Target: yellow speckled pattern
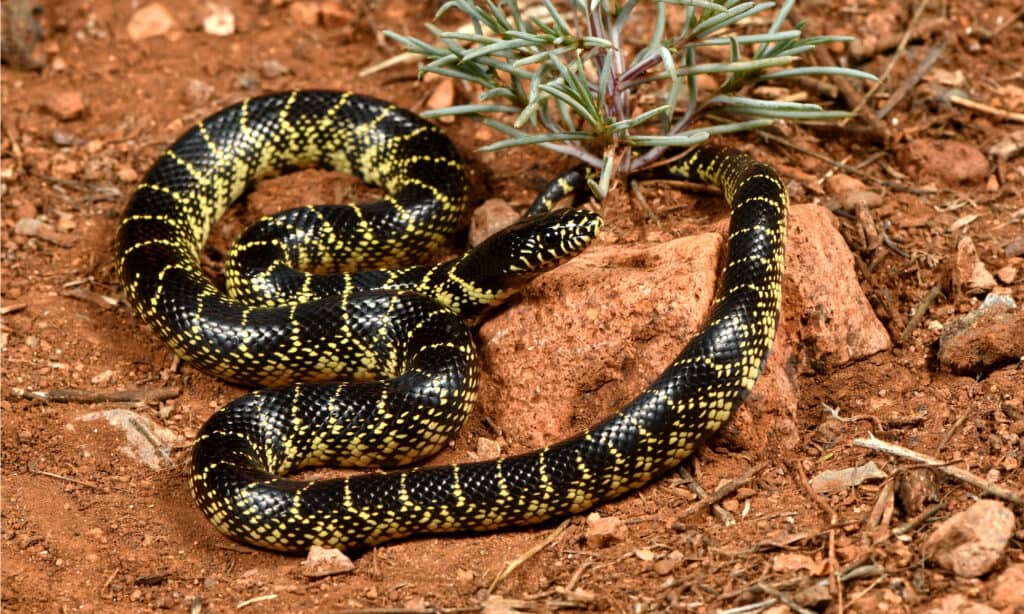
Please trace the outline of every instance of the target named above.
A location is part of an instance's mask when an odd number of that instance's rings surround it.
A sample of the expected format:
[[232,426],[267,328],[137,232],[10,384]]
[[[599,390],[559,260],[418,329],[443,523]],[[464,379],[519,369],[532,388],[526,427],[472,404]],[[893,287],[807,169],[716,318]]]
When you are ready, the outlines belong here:
[[[258,546],[301,554],[314,544],[356,550],[417,533],[493,530],[575,513],[636,488],[687,457],[701,439],[724,423],[753,387],[774,338],[781,292],[787,197],[776,171],[736,151],[698,148],[659,173],[719,185],[732,208],[728,259],[708,322],[666,370],[639,396],[603,422],[570,439],[527,454],[492,461],[308,481],[280,477],[303,466],[400,466],[438,451],[459,426],[475,401],[478,372],[471,335],[459,318],[501,300],[526,280],[581,250],[597,234],[601,218],[580,208],[545,212],[561,195],[582,191],[587,173],[577,168],[553,181],[532,207],[529,218],[451,262],[428,266],[411,264],[455,232],[464,217],[466,180],[453,147],[435,128],[409,113],[367,97],[337,92],[300,91],[252,99],[216,113],[185,134],[154,165],[128,206],[118,237],[118,268],[128,300],[164,341],[198,368],[238,383],[287,386],[253,392],[218,410],[200,430],[193,452],[189,486],[202,513],[225,535]],[[264,219],[246,232],[231,253],[225,293],[209,282],[199,268],[199,254],[213,221],[258,178],[307,164],[350,172],[388,191],[382,201],[346,207],[306,206]]]

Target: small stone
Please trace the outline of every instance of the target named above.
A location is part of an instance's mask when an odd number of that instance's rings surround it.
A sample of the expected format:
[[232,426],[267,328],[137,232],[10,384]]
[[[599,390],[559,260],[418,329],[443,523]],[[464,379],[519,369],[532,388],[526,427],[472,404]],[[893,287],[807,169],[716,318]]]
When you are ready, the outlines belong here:
[[866,185],[860,180],[852,176],[841,173],[837,173],[828,178],[825,183],[826,192],[830,195],[836,197],[842,196],[850,192],[866,190]]
[[[450,79],[444,79],[438,83],[426,102],[425,107],[431,110],[436,110],[452,106],[454,103],[454,82]],[[444,123],[451,123],[455,120],[453,116],[444,116],[439,119]]]
[[937,357],[941,366],[957,374],[972,375],[985,372],[999,366],[1019,360],[1024,354],[1024,335],[1019,334],[1024,328],[1024,310],[1008,304],[1004,297],[997,301],[988,301],[970,313],[946,325],[940,337]]
[[966,142],[948,139],[928,139],[923,138],[912,140],[902,149],[897,152],[897,159],[903,172],[911,176],[921,176],[928,177],[950,186],[980,183],[986,180],[990,174],[989,162],[983,153],[976,147]]
[[118,179],[123,182],[133,184],[138,182],[139,176],[137,172],[131,167],[127,165],[119,165],[115,172]]
[[991,605],[1004,611],[1021,611],[1024,607],[1024,563],[1016,563],[1008,567],[992,581]]
[[473,571],[460,568],[456,570],[456,582],[460,589],[467,592],[471,590],[475,587],[475,581],[476,577]]
[[923,614],[998,614],[998,611],[986,605],[970,601],[965,595],[959,594],[952,594],[930,602],[923,611]]
[[1015,518],[1013,512],[1003,503],[993,500],[980,500],[964,511],[957,513],[941,523],[926,540],[923,549],[924,555],[941,567],[951,571],[960,577],[971,578],[978,577],[993,569],[1002,558],[1015,528]]
[[799,605],[819,611],[824,611],[826,605],[830,603],[832,598],[827,584],[823,584],[817,583],[800,590],[794,594],[793,598]]
[[809,555],[797,552],[782,552],[774,556],[772,560],[772,571],[779,573],[789,573],[797,571],[805,571],[815,576],[823,575],[828,564],[826,560],[816,560]]
[[203,20],[203,28],[204,32],[210,35],[223,37],[232,35],[236,32],[235,16],[229,7],[215,3],[207,3],[208,14]]
[[271,59],[266,61],[261,64],[260,71],[263,76],[267,78],[273,78],[290,74],[290,69],[279,61]]
[[591,512],[586,519],[587,524],[586,537],[587,545],[594,548],[603,548],[626,539],[627,530],[625,525],[621,519],[616,517],[603,517],[597,512]]
[[855,190],[844,194],[839,201],[848,209],[855,209],[859,207],[864,207],[870,209],[881,206],[884,201],[883,197],[880,193],[869,190]]
[[300,25],[311,26],[317,25],[320,17],[320,7],[318,3],[314,2],[294,2],[288,6],[289,15],[293,21]]
[[721,503],[722,507],[728,511],[734,514],[739,513],[740,509],[740,503],[737,499],[733,498],[729,498]]
[[909,518],[921,514],[930,502],[937,502],[939,498],[939,493],[934,473],[930,469],[922,468],[899,473],[896,478],[896,500]]
[[215,90],[213,86],[203,81],[196,79],[188,79],[183,90],[183,95],[186,102],[193,106],[198,106],[207,102],[213,97]]
[[127,26],[127,32],[130,39],[136,41],[166,35],[178,26],[173,16],[164,5],[158,2],[154,2],[139,9],[133,14]]
[[1020,237],[1011,240],[1005,244],[1003,250],[1005,255],[1012,258],[1017,257],[1024,256],[1024,237]]
[[1012,265],[1007,265],[998,269],[995,274],[996,279],[1002,284],[1006,286],[1012,285],[1016,279],[1018,272],[1018,268]]
[[62,121],[72,121],[80,118],[85,114],[86,106],[82,93],[76,90],[66,90],[56,94],[45,103],[46,110]]
[[353,571],[355,566],[351,559],[339,550],[332,548],[325,548],[315,545],[310,548],[306,559],[301,563],[303,575],[308,578],[321,578]]
[[680,567],[681,561],[677,559],[670,559],[666,558],[657,561],[653,564],[652,568],[655,573],[662,576],[666,576],[670,574]]
[[476,453],[480,460],[488,460],[500,457],[501,455],[501,447],[498,441],[484,437],[480,437],[477,441],[477,446]]
[[506,200],[499,198],[493,198],[487,200],[473,211],[469,232],[469,244],[474,247],[480,244],[488,237],[502,229],[507,227],[519,220],[522,216],[512,208]]
[[22,202],[16,206],[14,216],[16,221],[24,219],[34,219],[38,212],[36,206],[30,202]]
[[996,281],[980,259],[972,239],[965,235],[958,243],[953,272],[953,279],[954,291],[963,293],[969,296],[974,296],[987,293],[996,286]]
[[320,13],[320,17],[325,27],[332,28],[336,28],[344,26],[348,26],[355,22],[356,17],[351,9],[343,4],[335,1],[328,1],[326,2],[321,2],[319,7]]

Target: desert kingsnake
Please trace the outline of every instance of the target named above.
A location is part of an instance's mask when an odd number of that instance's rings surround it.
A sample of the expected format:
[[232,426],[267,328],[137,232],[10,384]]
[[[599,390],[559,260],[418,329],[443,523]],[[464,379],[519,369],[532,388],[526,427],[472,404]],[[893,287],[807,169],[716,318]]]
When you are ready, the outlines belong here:
[[[407,111],[355,94],[303,91],[254,98],[216,113],[185,134],[154,164],[129,204],[118,235],[118,268],[128,300],[166,343],[198,368],[237,383],[266,385],[344,379],[355,383],[305,383],[255,392],[222,407],[200,430],[193,452],[189,484],[199,508],[220,531],[235,539],[273,549],[301,552],[316,544],[353,550],[415,533],[490,530],[578,512],[640,486],[688,456],[699,441],[722,425],[751,389],[775,335],[781,288],[787,195],[775,171],[734,150],[697,149],[664,169],[660,174],[718,184],[732,207],[725,275],[706,324],[660,377],[624,408],[580,435],[535,452],[498,460],[313,481],[297,481],[276,477],[299,468],[327,464],[395,466],[438,451],[474,403],[478,374],[471,335],[455,314],[475,313],[533,275],[582,249],[597,232],[601,218],[582,209],[559,210],[528,219],[447,265],[318,277],[295,272],[291,266],[319,273],[397,265],[440,245],[458,228],[465,210],[467,181],[453,146],[437,129]],[[220,292],[202,273],[199,255],[213,222],[258,179],[292,167],[318,165],[352,173],[388,192],[382,200],[353,207],[304,207],[261,221],[233,250],[226,275],[228,288],[243,299]],[[243,297],[266,294],[272,286],[289,292],[277,307],[247,306]],[[555,180],[533,209],[546,209],[556,197],[580,187]]]

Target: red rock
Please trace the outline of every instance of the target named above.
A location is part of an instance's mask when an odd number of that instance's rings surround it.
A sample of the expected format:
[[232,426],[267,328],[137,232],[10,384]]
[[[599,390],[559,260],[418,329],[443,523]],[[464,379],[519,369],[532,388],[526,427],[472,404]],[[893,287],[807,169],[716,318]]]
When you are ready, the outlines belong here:
[[46,101],[45,106],[46,110],[62,121],[70,121],[81,118],[84,114],[86,109],[86,105],[82,93],[76,90],[66,90],[58,93]]
[[1003,556],[1015,527],[1014,513],[1002,502],[991,500],[980,500],[964,511],[955,514],[941,523],[927,539],[922,549],[924,556],[961,577],[972,578],[980,576],[993,569]]
[[[569,437],[603,418],[633,398],[671,362],[706,317],[718,278],[718,267],[724,246],[721,234],[708,233],[650,245],[626,246],[597,244],[567,264],[537,279],[506,309],[483,324],[480,330],[482,359],[485,372],[480,389],[481,405],[505,432],[513,453]],[[889,338],[862,292],[853,267],[853,257],[833,225],[833,215],[820,206],[794,206],[791,211],[781,327],[764,373],[726,431],[742,447],[760,451],[798,436],[789,415],[796,410],[797,394],[793,365],[802,370],[838,366],[889,348]]]
[[1001,300],[989,302],[946,326],[940,338],[937,356],[941,366],[955,373],[971,375],[979,373],[1020,359],[1024,354],[1024,309],[1016,308]]
[[923,139],[912,139],[904,148],[897,151],[897,159],[903,171],[914,178],[926,177],[950,186],[955,186],[966,183],[979,183],[985,181],[990,174],[989,161],[979,149],[968,143],[954,140]]
[[513,209],[506,200],[499,198],[490,198],[474,209],[470,225],[468,239],[471,246],[478,245],[491,235],[521,219],[521,214]]
[[974,296],[985,294],[996,286],[996,280],[988,270],[978,256],[973,240],[967,236],[963,236],[957,244],[957,251],[953,271],[953,282],[954,292]]
[[621,519],[616,517],[602,517],[598,512],[591,512],[586,519],[587,524],[586,537],[586,541],[589,547],[602,548],[624,540],[626,537],[627,530],[625,525]]
[[315,2],[295,2],[289,5],[288,10],[292,20],[301,25],[314,26],[318,24],[321,8],[319,4]]
[[965,596],[961,594],[952,594],[935,600],[929,603],[923,611],[924,614],[999,614],[998,610],[996,610],[986,605],[971,601]]
[[356,567],[349,557],[337,549],[320,547],[314,545],[310,549],[305,560],[301,563],[303,575],[309,578],[321,578],[351,572]]
[[139,9],[133,14],[127,26],[127,32],[130,39],[136,41],[166,35],[178,26],[173,16],[164,5],[158,2],[154,2]]
[[1008,567],[991,582],[992,592],[990,601],[993,606],[1004,610],[1017,611],[1024,609],[1024,563],[1017,563]]

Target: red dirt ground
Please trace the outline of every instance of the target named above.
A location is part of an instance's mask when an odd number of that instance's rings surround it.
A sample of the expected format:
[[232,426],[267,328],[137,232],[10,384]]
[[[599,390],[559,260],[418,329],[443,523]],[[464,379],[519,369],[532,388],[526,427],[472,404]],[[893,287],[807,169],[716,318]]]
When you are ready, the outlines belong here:
[[[938,329],[979,304],[949,286],[958,239],[971,236],[988,271],[1005,273],[997,291],[1024,303],[1024,261],[1011,250],[1024,236],[1024,158],[989,158],[978,177],[952,182],[969,160],[955,146],[986,153],[1022,124],[950,101],[950,91],[1005,111],[1024,112],[1024,30],[1018,5],[1008,0],[931,3],[918,22],[920,32],[897,57],[894,50],[917,4],[826,0],[798,3],[812,31],[860,35],[867,50],[856,65],[880,75],[895,56],[895,68],[865,110],[870,117],[895,97],[896,105],[882,122],[853,121],[847,129],[781,126],[786,143],[737,136],[782,170],[795,201],[844,207],[822,187],[837,170],[823,158],[846,163],[882,200],[839,223],[860,264],[861,285],[894,340],[894,349],[853,365],[800,376],[799,443],[757,455],[714,441],[687,466],[708,492],[763,462],[766,469],[721,505],[740,517],[734,526],[705,511],[680,516],[697,498],[675,473],[599,511],[624,521],[626,538],[603,548],[587,543],[585,519],[573,518],[560,534],[553,525],[486,535],[414,539],[373,549],[356,559],[353,573],[310,581],[301,574],[300,560],[238,546],[217,535],[191,503],[184,474],[189,441],[209,414],[241,391],[179,363],[124,303],[115,277],[112,238],[132,188],[159,153],[189,124],[221,106],[259,92],[306,87],[350,89],[421,109],[437,84],[418,82],[412,64],[360,78],[359,71],[396,53],[379,35],[385,28],[424,36],[436,3],[362,1],[344,17],[304,26],[297,17],[314,2],[224,0],[236,19],[237,33],[222,38],[203,33],[204,1],[167,2],[178,27],[167,35],[133,42],[125,31],[138,2],[53,0],[41,14],[40,69],[5,67],[2,77],[2,346],[2,601],[9,611],[247,610],[496,611],[579,608],[603,611],[719,610],[766,599],[759,582],[791,595],[825,578],[831,566],[878,565],[881,573],[833,587],[829,611],[920,611],[931,600],[954,593],[987,602],[1001,568],[1024,561],[1022,518],[998,568],[980,579],[960,579],[925,560],[920,547],[935,523],[968,506],[980,492],[956,480],[936,479],[942,510],[901,539],[890,530],[911,516],[900,507],[883,523],[870,518],[884,487],[876,482],[814,501],[798,476],[874,461],[892,474],[911,464],[852,445],[867,433],[949,461],[1008,488],[1023,489],[1020,436],[1024,430],[1024,379],[1020,362],[977,377],[949,375],[935,361]],[[181,439],[167,470],[152,470],[124,454],[124,433],[81,416],[125,404],[26,400],[20,390],[84,389],[104,391],[180,387],[178,398],[132,408]],[[444,125],[469,160],[482,198],[494,195],[520,205],[566,161],[545,153],[473,154],[495,134],[466,121]],[[297,202],[311,195],[345,196],[352,182],[310,171],[259,189]],[[614,218],[620,242],[655,234],[645,211],[620,197],[607,205],[626,208]],[[463,461],[489,431],[476,416],[437,462]],[[681,197],[662,189],[648,200],[671,235]],[[930,50],[941,44],[943,53],[923,81],[902,94],[898,91]],[[899,341],[913,311],[934,285],[944,289],[905,342]],[[489,592],[489,586],[506,564],[550,537],[552,542]],[[219,228],[232,235],[253,212],[230,216]],[[841,104],[830,85],[808,96],[825,104]],[[870,238],[882,229],[906,255]],[[5,29],[5,62],[17,60],[12,37]],[[36,237],[24,234],[34,218],[47,224]],[[850,47],[834,46],[835,57],[852,63]],[[73,113],[76,94],[85,102],[82,114]],[[856,420],[836,420],[826,405]]]

